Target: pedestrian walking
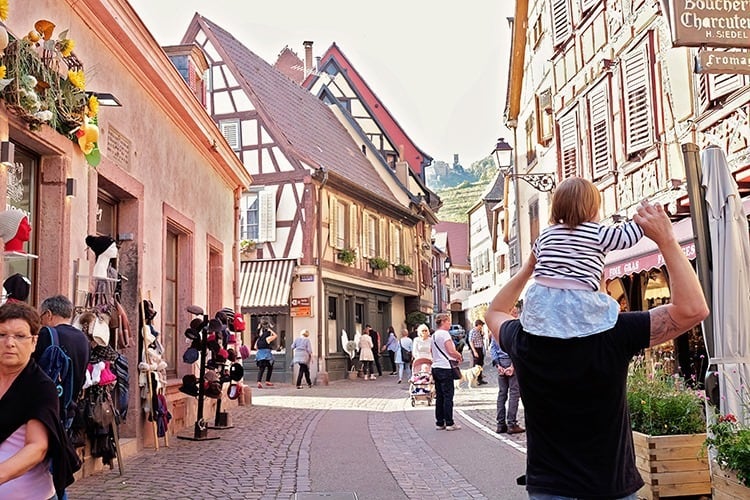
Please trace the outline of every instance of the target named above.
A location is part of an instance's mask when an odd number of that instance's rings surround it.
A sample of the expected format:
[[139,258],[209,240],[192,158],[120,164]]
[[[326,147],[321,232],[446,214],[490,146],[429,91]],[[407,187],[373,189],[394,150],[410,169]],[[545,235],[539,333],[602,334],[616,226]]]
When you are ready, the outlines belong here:
[[399,340],[396,336],[393,326],[389,326],[387,330],[388,334],[388,337],[385,344],[382,349],[386,351],[389,357],[392,369],[391,375],[396,375],[396,353],[399,348],[398,345]]
[[310,333],[308,329],[302,329],[300,332],[300,336],[293,341],[291,348],[293,351],[293,364],[298,364],[298,374],[296,382],[297,389],[302,389],[301,381],[304,375],[307,385],[309,389],[312,385],[309,366],[312,358],[312,347],[309,338]]
[[375,380],[376,378],[373,372],[373,363],[374,359],[373,350],[373,342],[370,335],[365,334],[360,336],[359,348],[360,350],[360,359],[365,380]]
[[409,368],[411,366],[413,342],[409,336],[409,332],[407,328],[401,330],[401,337],[396,344],[398,348],[395,355],[396,361],[398,368],[398,384],[402,383],[402,381],[405,369],[411,371]]
[[[491,303],[485,317],[494,340],[510,355],[517,375],[525,410],[528,441],[526,488],[530,499],[610,498],[634,500],[643,483],[636,467],[625,391],[629,363],[637,352],[673,339],[700,323],[709,313],[701,287],[693,268],[677,242],[670,220],[661,205],[643,201],[633,219],[657,245],[667,266],[672,302],[646,311],[618,313],[614,326],[606,331],[575,338],[562,338],[531,334],[509,313],[534,271],[535,260],[532,256],[502,288]],[[524,311],[530,305],[528,299],[524,304]]]
[[379,332],[378,332],[369,325],[366,325],[365,329],[367,333],[371,338],[372,342],[373,356],[374,365],[377,370],[378,376],[382,376],[382,368],[380,359],[381,341],[381,337]]
[[[432,362],[432,345],[433,341],[430,335],[430,331],[427,325],[421,323],[417,328],[417,337],[413,339],[412,352],[414,363],[418,363],[420,359],[426,359]],[[419,371],[419,366],[417,369],[412,371]]]
[[497,424],[496,431],[498,433],[518,434],[526,431],[518,423],[517,417],[520,395],[518,382],[512,362],[509,355],[502,350],[494,339],[490,339],[490,352],[492,359],[492,365],[496,368],[498,376],[498,393],[496,407],[496,420]]
[[436,424],[436,429],[453,431],[462,428],[459,424],[455,423],[453,416],[454,382],[450,361],[463,362],[462,356],[456,349],[448,329],[451,323],[450,314],[440,313],[435,316],[436,330],[433,336],[432,353],[432,371],[436,392],[435,410]]
[[273,387],[274,384],[270,381],[272,376],[274,361],[272,351],[272,343],[277,339],[277,335],[272,329],[273,326],[267,317],[263,317],[259,325],[259,336],[255,343],[256,355],[256,365],[258,369],[257,384],[258,389],[263,388],[262,380],[265,372],[266,376],[266,387]]
[[[476,319],[473,327],[469,333],[469,344],[472,354],[472,366],[479,366],[484,367],[484,352],[485,346],[484,323],[481,319]],[[487,384],[483,376],[483,372],[480,372],[477,378],[478,385],[482,385]]]

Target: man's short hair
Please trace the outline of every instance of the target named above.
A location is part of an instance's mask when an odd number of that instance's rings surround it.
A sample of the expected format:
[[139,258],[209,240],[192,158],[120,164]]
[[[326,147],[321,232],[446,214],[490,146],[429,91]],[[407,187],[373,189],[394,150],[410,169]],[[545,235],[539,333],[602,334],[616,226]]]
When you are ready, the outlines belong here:
[[51,312],[54,315],[67,319],[72,318],[74,308],[72,302],[66,297],[62,295],[58,295],[47,298],[40,304],[40,310],[42,314],[47,311]]

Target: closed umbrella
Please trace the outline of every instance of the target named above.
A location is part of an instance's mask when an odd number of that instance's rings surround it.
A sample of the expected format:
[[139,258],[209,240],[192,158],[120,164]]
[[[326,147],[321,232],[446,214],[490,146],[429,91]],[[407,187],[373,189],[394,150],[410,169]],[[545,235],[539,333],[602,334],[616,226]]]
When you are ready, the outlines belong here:
[[703,151],[702,158],[703,171],[702,184],[705,189],[707,214],[711,245],[712,265],[712,305],[714,352],[709,352],[711,363],[717,365],[721,398],[720,409],[723,414],[732,413],[742,422],[749,422],[748,408],[743,404],[743,397],[750,382],[750,240],[748,236],[748,223],[744,213],[737,185],[732,176],[723,150],[716,146],[710,146]]

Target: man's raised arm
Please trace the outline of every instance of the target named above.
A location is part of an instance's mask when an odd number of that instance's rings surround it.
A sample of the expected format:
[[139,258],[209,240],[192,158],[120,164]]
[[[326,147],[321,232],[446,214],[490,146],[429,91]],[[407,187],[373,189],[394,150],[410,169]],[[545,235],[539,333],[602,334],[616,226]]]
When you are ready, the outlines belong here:
[[517,301],[527,281],[531,278],[536,262],[533,253],[519,271],[502,287],[489,306],[485,316],[485,321],[493,339],[501,346],[499,338],[500,329],[503,323],[514,318],[510,313]]
[[672,339],[697,325],[708,316],[709,312],[702,289],[697,276],[674,236],[671,223],[661,205],[643,202],[633,220],[643,228],[645,235],[656,243],[665,260],[670,282],[671,303],[660,306],[650,310],[651,332],[650,346],[654,346]]

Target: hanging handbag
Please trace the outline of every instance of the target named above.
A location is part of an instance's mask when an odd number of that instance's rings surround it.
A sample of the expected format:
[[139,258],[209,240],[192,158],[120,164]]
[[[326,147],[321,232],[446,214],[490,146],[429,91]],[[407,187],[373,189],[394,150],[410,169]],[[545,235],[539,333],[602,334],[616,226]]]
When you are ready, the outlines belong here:
[[462,377],[459,362],[448,357],[442,350],[437,343],[434,343],[435,346],[440,352],[449,362],[453,380],[460,380]]
[[401,342],[401,340],[399,340],[399,345],[401,352],[401,354],[402,362],[407,364],[411,363],[412,359],[412,352],[404,348]]

